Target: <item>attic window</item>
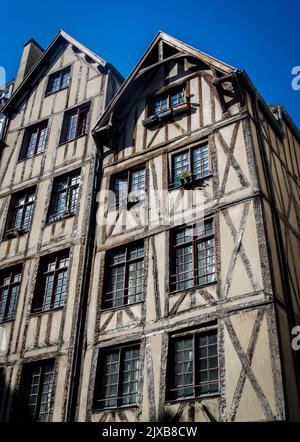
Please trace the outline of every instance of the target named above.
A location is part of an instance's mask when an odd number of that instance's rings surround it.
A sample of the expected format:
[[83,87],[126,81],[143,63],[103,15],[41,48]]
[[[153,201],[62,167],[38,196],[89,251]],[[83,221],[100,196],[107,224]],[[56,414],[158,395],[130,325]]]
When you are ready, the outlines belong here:
[[71,67],[69,66],[59,71],[54,73],[49,76],[46,94],[47,95],[57,92],[68,87],[70,83],[70,73]]
[[153,105],[151,114],[155,114],[156,115],[169,109],[171,109],[186,102],[186,100],[185,93],[183,88],[180,88],[161,95],[155,98],[153,102]]
[[143,126],[150,127],[162,121],[167,120],[174,116],[183,112],[187,111],[188,107],[187,95],[184,87],[180,86],[169,90],[152,98],[152,99],[148,106],[148,118],[143,121]]

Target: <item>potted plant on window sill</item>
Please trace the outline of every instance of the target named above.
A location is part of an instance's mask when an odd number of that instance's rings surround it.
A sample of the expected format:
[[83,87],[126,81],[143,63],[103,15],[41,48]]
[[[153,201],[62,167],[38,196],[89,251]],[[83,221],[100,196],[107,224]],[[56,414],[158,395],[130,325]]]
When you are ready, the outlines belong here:
[[178,176],[180,183],[182,187],[186,187],[190,185],[192,182],[193,178],[193,174],[190,172],[183,172]]

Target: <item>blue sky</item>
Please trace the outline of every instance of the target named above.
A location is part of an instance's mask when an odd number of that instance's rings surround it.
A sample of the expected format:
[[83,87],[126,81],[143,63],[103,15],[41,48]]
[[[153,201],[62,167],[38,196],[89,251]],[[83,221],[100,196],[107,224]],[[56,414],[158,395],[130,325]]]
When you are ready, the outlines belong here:
[[126,78],[159,29],[233,66],[245,69],[266,101],[271,104],[283,104],[299,128],[300,126],[299,104],[300,100],[300,90],[294,91],[291,86],[292,76],[291,71],[294,66],[300,66],[299,31],[300,0],[263,0],[259,1],[227,0],[204,1],[200,0],[153,0],[127,1],[79,0],[23,1],[17,0],[13,2],[6,2],[1,7],[0,65],[5,67],[8,79],[15,77],[23,45],[31,37],[37,40],[45,48],[61,28],[106,60],[115,65]]

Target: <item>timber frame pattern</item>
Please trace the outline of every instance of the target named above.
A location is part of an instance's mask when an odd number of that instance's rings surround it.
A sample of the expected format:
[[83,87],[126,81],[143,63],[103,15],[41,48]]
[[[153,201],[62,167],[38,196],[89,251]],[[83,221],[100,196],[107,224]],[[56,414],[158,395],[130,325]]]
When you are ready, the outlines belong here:
[[[53,224],[49,241],[44,244],[42,230],[37,240],[38,246],[30,265],[32,279],[28,278],[22,302],[28,301],[23,330],[19,319],[19,330],[14,342],[21,341],[18,367],[14,369],[14,352],[0,355],[0,367],[5,366],[7,383],[18,393],[22,362],[26,352],[34,351],[31,361],[55,356],[66,371],[63,393],[58,393],[62,382],[57,363],[54,379],[56,392],[51,407],[53,420],[72,419],[80,421],[160,421],[184,422],[300,420],[299,360],[291,347],[291,328],[300,323],[300,277],[298,264],[300,257],[300,181],[300,133],[282,107],[266,105],[246,73],[225,64],[165,34],[160,32],[112,100],[108,99],[121,83],[112,68],[112,85],[106,84],[106,110],[101,106],[94,112],[92,137],[86,142],[80,164],[91,161],[87,189],[79,195],[79,204],[85,204],[86,218],[82,239],[76,238],[77,224],[69,228],[65,246],[71,247],[70,256],[77,282],[69,290],[69,296],[79,302],[71,315],[64,310],[57,347],[50,351],[52,336],[52,314],[44,321],[38,317],[35,330],[30,317],[30,307],[39,256],[55,249],[68,221],[64,221],[57,235]],[[167,189],[171,195],[172,155],[207,142],[209,154],[209,174],[204,178],[205,186],[197,184],[204,197],[204,217],[213,219],[215,280],[207,284],[176,291],[170,291],[172,225],[142,223],[130,228],[126,226],[126,210],[119,208],[112,217],[108,201],[98,207],[102,225],[95,225],[96,195],[98,190],[110,190],[113,176],[145,166],[146,191]],[[192,398],[168,400],[171,350],[170,339],[178,333],[202,332],[212,327],[217,329],[219,380],[219,392]],[[95,406],[96,379],[100,372],[99,351],[140,342],[140,357],[137,405],[100,409]],[[102,302],[107,284],[107,252],[136,241],[144,242],[143,301],[105,309]],[[186,102],[183,110],[164,116],[153,125],[148,125],[150,101],[177,88],[183,88]],[[7,196],[14,188],[17,164],[9,180],[2,188],[4,220],[8,209]],[[82,67],[78,69],[77,104],[82,78],[94,80]],[[80,249],[74,256],[75,244],[84,244],[87,237],[92,238],[88,250]],[[66,145],[62,158],[67,170],[72,148]],[[79,377],[78,392],[69,393],[74,373]],[[77,365],[72,373],[72,350],[78,344]],[[63,324],[76,323],[66,339]],[[8,263],[24,259],[15,250]],[[8,259],[10,245],[6,245],[1,259]],[[20,131],[15,129],[16,136],[13,146],[20,144]],[[151,209],[142,210],[147,220],[151,218]],[[27,343],[29,334],[35,337],[29,349]],[[158,212],[164,213],[163,203],[158,201]],[[12,148],[7,163],[14,164]],[[101,72],[105,76],[109,65],[102,65]],[[91,155],[89,143],[98,151]],[[47,202],[41,217],[45,219]],[[44,328],[46,340],[41,345]],[[24,165],[21,176],[27,173]],[[50,114],[54,112],[54,102]]]

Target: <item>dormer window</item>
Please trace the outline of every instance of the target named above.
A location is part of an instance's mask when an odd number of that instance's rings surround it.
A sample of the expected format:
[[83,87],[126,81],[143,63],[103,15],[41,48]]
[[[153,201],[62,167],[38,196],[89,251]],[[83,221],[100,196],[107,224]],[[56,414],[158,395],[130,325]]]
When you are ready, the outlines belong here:
[[47,88],[46,93],[46,95],[54,93],[59,91],[68,87],[70,83],[70,73],[71,67],[69,66],[59,71],[54,73],[49,76]]

